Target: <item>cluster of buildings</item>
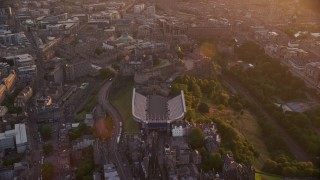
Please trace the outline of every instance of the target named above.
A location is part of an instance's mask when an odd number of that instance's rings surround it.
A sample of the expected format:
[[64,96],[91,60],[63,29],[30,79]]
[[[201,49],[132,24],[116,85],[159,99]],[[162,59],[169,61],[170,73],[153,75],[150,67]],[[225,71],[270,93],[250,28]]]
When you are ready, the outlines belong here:
[[15,97],[14,104],[15,107],[25,108],[27,104],[27,103],[31,98],[33,95],[33,90],[30,86],[26,86],[21,92],[20,90],[20,93]]
[[[186,112],[185,99],[183,91],[178,95],[174,97],[166,96],[156,89],[149,91],[138,85],[139,89],[133,89],[132,102],[132,111],[133,119],[138,122],[144,133],[127,134],[123,137],[124,151],[132,165],[131,170],[134,177],[147,178],[153,178],[160,176],[170,179],[231,179],[235,178],[254,179],[254,170],[237,163],[228,155],[223,159],[224,163],[222,172],[216,171],[202,172],[200,168],[203,158],[199,152],[191,148],[188,141],[188,136],[191,129],[196,127],[201,129],[205,133],[204,148],[209,153],[219,153],[221,138],[214,123],[208,123],[192,125],[184,121],[184,117]],[[160,135],[160,132],[166,132],[166,135]]]
[[16,150],[18,154],[21,154],[25,152],[27,148],[28,142],[26,128],[25,124],[15,124],[14,127],[14,129],[8,130],[2,133],[0,133],[0,152],[10,151],[14,151]]
[[0,26],[0,44],[2,47],[3,48],[7,48],[7,47],[20,45],[20,46],[29,44],[29,40],[28,39],[24,33],[25,32],[13,33],[9,30],[6,30],[7,27],[5,25],[1,25],[3,26]]
[[89,75],[91,69],[94,70],[92,66],[86,61],[82,61],[74,63],[70,64],[66,64],[65,67],[66,82],[67,81],[72,81],[84,76]]
[[103,43],[102,48],[109,50],[117,49],[120,53],[125,54],[130,54],[134,53],[137,55],[149,54],[158,53],[164,52],[169,49],[169,48],[168,44],[159,42],[160,43],[154,43],[146,41],[134,39],[133,37],[126,33],[125,33],[120,36],[121,37],[116,38],[112,36],[108,40]]
[[32,88],[34,85],[37,74],[37,67],[35,63],[35,59],[29,54],[21,54],[19,55],[2,57],[0,61],[1,61],[0,72],[1,70],[1,76],[2,82],[0,86],[0,104],[15,91],[15,89],[19,88],[25,89],[18,95],[20,96],[15,103],[15,107],[20,107],[24,106],[27,101],[29,100],[32,95]]
[[97,25],[99,25],[99,27],[103,27],[109,25],[115,21],[119,19],[120,19],[120,13],[116,10],[105,10],[107,11],[102,11],[98,13],[90,14],[88,17],[88,24]]
[[170,179],[192,178],[195,179],[208,179],[213,178],[217,180],[224,177],[221,173],[217,171],[213,171],[205,173],[199,170],[199,166],[202,162],[203,158],[200,153],[196,150],[192,150],[188,143],[187,139],[189,132],[192,128],[197,127],[201,129],[205,134],[205,139],[204,146],[206,150],[210,153],[218,153],[220,148],[221,139],[216,128],[214,123],[208,124],[199,124],[195,126],[189,124],[182,121],[178,121],[172,125],[171,132],[173,137],[167,143],[164,148],[164,152],[165,156],[164,158],[165,166],[169,175]]
[[[319,88],[319,52],[320,48],[319,43],[319,33],[312,30],[310,32],[301,30],[296,32],[293,38],[286,33],[293,27],[299,27],[300,22],[309,22],[310,26],[314,25],[319,23],[318,15],[304,8],[300,8],[299,1],[276,3],[272,1],[268,2],[264,1],[249,1],[242,3],[231,1],[230,2],[218,1],[211,2],[205,1],[201,1],[195,5],[193,2],[179,2],[179,5],[175,7],[175,14],[169,12],[163,3],[162,11],[157,18],[157,22],[162,32],[173,37],[179,37],[184,34],[195,39],[229,39],[234,38],[238,44],[250,40],[255,41],[265,49],[265,52],[274,57],[280,59],[282,63],[290,67],[292,72],[313,86]],[[304,17],[296,16],[298,11],[304,14]],[[284,12],[281,8],[286,7]],[[250,11],[245,10],[250,7]]]
[[[8,103],[7,98],[11,97],[9,107],[1,106],[1,118],[0,149],[3,161],[8,153],[19,156],[22,160],[32,164],[29,168],[36,167],[40,168],[46,158],[42,156],[40,161],[35,161],[34,157],[25,156],[25,152],[34,148],[35,144],[40,143],[38,147],[42,148],[41,139],[37,141],[39,134],[36,127],[34,131],[31,126],[37,126],[36,123],[45,123],[53,126],[57,123],[60,128],[55,129],[51,134],[58,134],[58,143],[53,145],[55,150],[59,149],[57,160],[62,166],[54,165],[58,171],[68,174],[71,166],[73,161],[78,162],[82,160],[82,156],[85,149],[93,147],[97,142],[93,136],[84,136],[69,143],[73,147],[69,149],[69,144],[68,132],[80,125],[74,123],[74,114],[79,111],[83,102],[89,94],[98,84],[95,79],[102,68],[96,64],[98,55],[93,54],[95,49],[90,48],[97,47],[91,35],[92,31],[99,36],[101,35],[94,30],[102,28],[103,37],[115,35],[116,31],[103,31],[117,28],[119,32],[125,33],[131,26],[131,21],[121,19],[121,15],[128,4],[121,2],[112,2],[102,3],[98,1],[85,1],[67,2],[65,6],[56,1],[30,1],[20,4],[14,4],[14,13],[10,14],[9,9],[0,7],[0,76],[1,80],[0,89],[0,104]],[[99,176],[108,179],[120,179],[114,164],[107,163],[102,165],[104,173]],[[15,165],[14,169],[5,169],[1,160],[0,179],[13,179],[16,175],[16,168],[19,164]],[[139,41],[136,45],[143,51],[154,51],[150,49],[167,48],[158,43],[146,43]],[[89,115],[85,118],[87,126],[92,127],[94,123],[93,115]],[[41,174],[37,174],[36,169],[22,177],[29,177],[41,178]],[[23,113],[11,114],[12,108],[22,109]],[[28,120],[28,124],[15,124],[15,129],[11,128],[13,122],[19,122]],[[113,53],[115,59],[118,53],[123,53],[123,49],[117,53]],[[89,48],[92,53],[86,53]],[[38,150],[34,149],[31,154]],[[10,19],[10,15],[15,17]],[[129,46],[134,44],[124,44]],[[60,170],[61,166],[65,170]]]
[[13,179],[19,177],[23,177],[29,169],[28,164],[29,163],[23,162],[17,162],[19,163],[14,163],[12,167],[6,169],[2,169],[2,171],[0,171],[0,178],[3,179]]
[[[123,138],[123,144],[122,149],[132,167],[130,167],[134,177],[139,178],[147,178],[163,177],[167,179],[213,179],[217,180],[226,179],[249,179],[253,180],[255,172],[251,166],[242,165],[234,161],[233,157],[227,153],[222,157],[223,164],[221,172],[214,170],[207,172],[202,172],[200,166],[204,158],[197,150],[193,150],[190,146],[188,140],[189,131],[196,127],[201,129],[205,134],[204,149],[210,153],[219,153],[221,139],[214,123],[192,125],[182,120],[178,120],[167,124],[169,124],[167,131],[168,132],[165,136],[160,133],[164,128],[156,125],[151,125],[155,131],[150,131],[150,127],[143,127],[145,122],[140,122],[144,133],[134,133],[126,134]],[[146,124],[154,123],[153,121]]]
[[8,25],[8,24],[0,22],[0,57],[14,55],[26,53],[31,49],[30,43],[28,38],[24,31],[18,31],[18,32]]
[[[95,171],[92,175],[93,179],[99,179],[97,180],[104,179],[109,179],[120,180],[120,178],[116,167],[113,163],[104,161],[106,160],[106,155],[107,157],[109,152],[107,149],[105,145],[101,144],[97,138],[95,136],[91,135],[85,135],[72,141],[71,142],[71,146],[70,150],[66,153],[68,154],[66,164],[67,164],[69,169],[70,166],[75,166],[85,159],[85,156],[89,155],[87,154],[92,152],[94,164],[97,166],[102,166],[102,171]],[[86,118],[92,119],[92,115],[91,114],[87,114]]]
[[0,179],[11,179],[25,177],[26,172],[30,169],[30,164],[25,160],[26,156],[32,148],[30,142],[31,136],[26,121],[26,116],[20,113],[22,108],[27,106],[26,105],[33,95],[33,84],[37,74],[37,68],[35,64],[35,59],[29,52],[31,48],[30,38],[29,40],[27,33],[20,29],[15,27],[13,21],[14,15],[12,6],[9,6],[10,2],[2,1],[0,3],[0,81],[1,79],[0,88],[0,160]]
[[15,87],[15,85],[17,78],[17,73],[14,71],[10,71],[10,72],[7,77],[2,78],[2,84],[0,86],[0,100],[2,104],[5,99],[7,97],[12,93]]
[[255,179],[255,170],[250,166],[245,166],[238,163],[233,159],[233,157],[228,154],[225,154],[223,157],[224,162],[223,167],[223,172],[222,172],[224,179],[228,180],[237,179],[246,179],[251,180]]
[[1,4],[0,11],[0,22],[1,24],[5,24],[7,22],[8,18],[10,15],[10,8],[5,6]]
[[46,75],[47,81],[57,83],[62,83],[62,84],[75,81],[82,77],[89,76],[94,77],[98,75],[99,75],[99,70],[103,69],[99,66],[92,64],[88,61],[84,59],[76,59],[69,61],[66,60],[66,58],[55,57],[51,59],[50,59],[45,62],[45,68],[47,71]]
[[202,129],[205,134],[205,148],[209,151],[207,152],[214,153],[218,153],[220,148],[221,138],[219,134],[215,124],[211,122],[212,123],[205,124],[201,124],[196,126]]
[[272,31],[268,28],[264,26],[255,26],[251,28],[251,35],[257,43],[263,47],[266,53],[275,58],[279,59],[281,62],[289,67],[293,73],[298,75],[307,82],[315,87],[319,88],[319,80],[320,76],[319,75],[320,71],[319,67],[320,59],[319,53],[317,53],[320,49],[320,45],[312,45],[306,44],[307,42],[311,43],[309,39],[305,40],[292,40],[288,35],[283,32],[279,31]]
[[13,69],[14,70],[17,72],[17,83],[18,83],[20,87],[22,87],[26,85],[30,85],[33,86],[35,82],[34,80],[36,79],[37,75],[37,66],[35,62],[35,58],[32,55],[28,54],[19,54],[17,55],[16,55],[4,57],[0,60],[4,63],[6,63],[10,65],[9,68],[7,65],[7,70]]
[[36,31],[39,36],[50,36],[65,35],[69,35],[73,33],[76,33],[77,28],[79,27],[80,21],[78,17],[71,17],[69,18],[67,13],[62,13],[64,14],[59,14],[54,16],[50,16],[44,17],[46,16],[38,17],[35,22],[36,26]]
[[188,179],[196,179],[200,178],[200,172],[197,165],[201,165],[202,160],[201,156],[199,152],[195,150],[192,150],[188,144],[187,140],[185,138],[181,137],[179,138],[177,137],[170,140],[172,141],[165,145],[164,150],[164,160],[166,169],[169,175],[170,180],[171,179],[179,179],[183,178]]
[[[169,179],[251,179],[253,171],[235,162],[229,154],[224,155],[223,172],[202,172],[199,167],[203,159],[198,151],[193,150],[188,146],[187,136],[191,125],[182,123],[187,112],[184,91],[173,97],[169,96],[170,84],[174,79],[187,71],[192,75],[206,78],[211,76],[212,68],[208,57],[190,57],[192,66],[186,68],[187,62],[180,59],[175,46],[188,47],[185,51],[193,51],[195,43],[190,39],[216,39],[219,43],[217,50],[232,56],[234,49],[224,40],[233,38],[240,43],[251,38],[260,44],[268,54],[278,58],[318,86],[320,85],[320,70],[319,57],[316,44],[309,48],[306,42],[292,42],[280,31],[271,29],[269,25],[289,20],[293,22],[300,19],[292,17],[298,6],[293,2],[284,3],[277,6],[262,1],[250,0],[244,3],[233,1],[202,1],[196,2],[180,1],[173,11],[168,10],[166,3],[137,2],[132,0],[115,1],[87,0],[43,0],[41,1],[26,1],[21,4],[14,4],[15,10],[8,6],[3,8],[0,1],[0,103],[4,104],[9,96],[16,94],[12,103],[14,108],[21,108],[26,114],[30,114],[35,122],[58,124],[58,138],[60,146],[53,144],[59,151],[59,161],[64,164],[63,168],[69,172],[71,166],[77,166],[88,149],[93,148],[95,162],[102,167],[101,172],[92,174],[95,179],[119,179],[118,167],[110,162],[106,163],[108,148],[92,135],[85,135],[69,143],[68,131],[78,127],[79,123],[74,123],[74,114],[79,111],[84,100],[88,98],[89,92],[99,86],[95,79],[103,67],[119,64],[119,69],[110,68],[123,76],[133,76],[135,87],[132,98],[132,118],[139,123],[144,133],[127,134],[123,137],[124,145],[124,153],[134,177],[145,179],[159,178],[159,173]],[[19,154],[26,151],[28,142],[27,127],[22,123],[16,124],[11,128],[13,120],[22,121],[18,114],[16,119],[8,112],[8,108],[0,107],[0,115],[3,124],[0,136],[0,151],[15,151]],[[211,153],[219,153],[221,139],[214,124],[198,125],[205,133],[204,148]],[[87,127],[94,127],[94,114],[87,114],[84,121]],[[281,7],[286,7],[287,11],[281,12]],[[21,91],[13,93],[16,89]],[[269,14],[268,18],[263,14]],[[280,18],[275,18],[277,14]]]
[[84,149],[92,148],[94,143],[95,143],[95,137],[94,137],[91,135],[86,135],[73,141],[72,142],[72,148],[70,150],[70,159],[71,163],[76,164],[83,160],[84,154],[83,156]]

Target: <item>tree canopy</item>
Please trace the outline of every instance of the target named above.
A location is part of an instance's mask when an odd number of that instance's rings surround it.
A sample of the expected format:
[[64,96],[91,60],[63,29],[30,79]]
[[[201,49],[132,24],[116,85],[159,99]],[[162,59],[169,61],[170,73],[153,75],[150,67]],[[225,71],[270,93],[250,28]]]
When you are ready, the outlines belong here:
[[85,148],[82,153],[82,158],[83,158],[78,164],[77,162],[76,178],[79,179],[87,179],[92,177],[92,174],[94,169],[93,152],[93,148],[91,147],[87,147],[89,148]]
[[100,76],[102,79],[106,79],[110,78],[114,76],[114,72],[112,71],[108,68],[103,68],[105,69],[101,69],[100,72]]
[[[273,58],[266,54],[260,46],[252,42],[248,42],[236,48],[236,55],[245,62],[253,64],[254,68],[247,70],[242,70],[244,68],[234,67],[226,71],[248,88],[250,92],[261,102],[273,117],[282,126],[287,129],[289,133],[306,151],[314,156],[320,156],[320,137],[318,133],[314,131],[309,127],[320,127],[319,116],[315,116],[315,114],[320,114],[315,111],[302,113],[294,112],[283,112],[282,108],[279,108],[274,105],[275,99],[279,99],[285,102],[295,101],[298,99],[306,99],[305,94],[308,94],[312,96],[312,92],[308,90],[301,79],[292,75],[287,67],[280,64],[280,60]],[[242,109],[241,105],[233,102],[232,107],[235,109]]]
[[208,104],[204,103],[200,103],[199,107],[198,105],[198,110],[202,113],[208,113],[209,112],[209,108]]
[[51,138],[52,128],[51,126],[47,125],[42,125],[39,127],[39,131],[41,136],[44,140],[49,140]]
[[81,122],[78,127],[70,131],[69,132],[69,136],[70,140],[74,140],[81,137],[86,134],[90,134],[92,133],[92,129],[88,127],[85,123]]
[[203,159],[202,167],[204,170],[205,171],[214,170],[216,172],[221,172],[222,170],[223,161],[221,155],[218,153],[207,153],[203,156],[202,161]]
[[50,180],[52,179],[55,172],[55,171],[54,167],[52,163],[48,161],[44,161],[43,165],[42,166],[42,176],[44,180]]
[[199,128],[193,128],[189,133],[189,143],[193,149],[195,149],[201,147],[204,141],[205,137],[205,136],[204,132]]
[[43,151],[45,155],[46,155],[50,154],[53,150],[53,146],[50,144],[46,144],[44,145],[43,146]]

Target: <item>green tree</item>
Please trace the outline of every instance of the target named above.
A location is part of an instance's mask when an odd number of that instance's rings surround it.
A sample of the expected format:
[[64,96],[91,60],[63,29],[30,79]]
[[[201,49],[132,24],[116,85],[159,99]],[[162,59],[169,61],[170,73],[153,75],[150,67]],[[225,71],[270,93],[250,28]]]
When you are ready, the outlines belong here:
[[199,128],[193,128],[189,133],[188,139],[189,137],[189,143],[193,149],[200,148],[203,144],[205,137],[205,135],[203,131]]
[[191,90],[192,94],[198,98],[201,98],[202,94],[200,86],[197,84],[193,83],[191,86]]
[[[207,151],[204,147],[203,147],[199,149],[199,151],[202,157],[202,161],[201,166],[202,170],[206,171],[205,172],[213,170],[216,172],[220,172],[222,171],[223,161],[220,153],[211,153]],[[221,150],[224,151],[222,146]]]
[[81,161],[78,166],[76,173],[76,175],[77,179],[81,179],[85,176],[92,173],[92,172],[94,168],[93,162],[89,160],[83,160],[85,161]]
[[292,166],[286,166],[288,167],[284,167],[282,171],[282,175],[283,175],[287,177],[292,177],[296,176],[298,169],[296,167]]
[[209,156],[208,161],[209,159],[209,164],[211,169],[213,169],[217,172],[221,172],[222,170],[223,161],[220,154],[218,153],[211,153]]
[[53,150],[53,146],[50,144],[44,144],[43,147],[43,151],[45,155],[46,155],[50,154]]
[[185,91],[184,92],[184,93],[188,93],[188,86],[184,84],[182,84],[176,83],[172,85],[171,88],[170,94],[175,96],[179,94],[180,94],[181,90]]
[[217,102],[215,103],[220,104],[227,105],[229,100],[229,95],[225,92],[220,92],[217,98]]
[[229,105],[236,111],[241,111],[243,108],[242,104],[238,102],[236,102]]
[[272,160],[268,159],[267,159],[264,164],[262,169],[267,172],[269,172],[273,173],[277,167],[278,165],[278,163]]
[[113,63],[112,66],[113,69],[117,71],[121,70],[120,69],[120,65],[117,63]]
[[98,56],[105,52],[106,52],[106,50],[101,48],[96,48],[94,52],[94,53],[98,55]]
[[105,69],[101,69],[100,72],[100,76],[102,79],[106,79],[110,78],[114,76],[114,72],[112,71],[108,68],[103,68]]
[[209,108],[208,104],[204,103],[200,103],[199,107],[198,105],[198,110],[202,113],[208,113],[209,112]]
[[52,127],[48,125],[43,125],[39,127],[39,131],[41,136],[44,140],[49,140],[51,137],[52,131]]
[[85,134],[89,134],[92,133],[92,129],[87,126],[86,125],[85,123],[81,122],[78,127],[70,131],[69,132],[69,136],[70,140],[74,140],[81,137]]
[[94,169],[93,152],[93,147],[89,147],[82,150],[82,157],[83,159],[77,164],[76,177],[78,179],[84,180],[85,179],[89,179],[87,178],[92,177],[92,174]]
[[185,117],[186,120],[191,121],[196,117],[196,113],[194,109],[187,109],[187,111]]
[[78,39],[74,39],[74,40],[70,42],[70,45],[74,47],[78,44],[79,44],[79,40]]
[[49,161],[45,161],[43,165],[42,166],[42,176],[44,180],[51,180],[55,172],[54,167]]
[[45,73],[44,76],[44,80],[48,81],[48,73]]
[[154,67],[160,64],[161,61],[160,60],[158,57],[153,57],[153,65]]
[[6,158],[8,157],[3,158],[3,165],[6,166],[11,166],[15,163],[17,163],[21,161],[22,159],[22,157],[20,156],[16,156],[18,157],[10,157]]

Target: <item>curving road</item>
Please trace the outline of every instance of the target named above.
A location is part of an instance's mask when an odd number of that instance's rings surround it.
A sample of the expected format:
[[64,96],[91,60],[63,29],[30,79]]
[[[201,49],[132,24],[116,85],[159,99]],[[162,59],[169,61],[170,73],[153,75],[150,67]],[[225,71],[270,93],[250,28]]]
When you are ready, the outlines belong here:
[[103,86],[99,92],[98,97],[98,102],[103,108],[106,112],[108,112],[111,117],[113,121],[114,127],[114,132],[110,140],[109,141],[110,153],[111,157],[114,157],[114,161],[118,170],[119,175],[121,179],[125,180],[126,179],[132,179],[131,173],[130,171],[123,162],[122,159],[121,155],[118,150],[117,137],[121,135],[120,131],[122,119],[120,115],[116,109],[111,104],[108,99],[109,94],[109,90],[112,84],[112,81],[109,81]]

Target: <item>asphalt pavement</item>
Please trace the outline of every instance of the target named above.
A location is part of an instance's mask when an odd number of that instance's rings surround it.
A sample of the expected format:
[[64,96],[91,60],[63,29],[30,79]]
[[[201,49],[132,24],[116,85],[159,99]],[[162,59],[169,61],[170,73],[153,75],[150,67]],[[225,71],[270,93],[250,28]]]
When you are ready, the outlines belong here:
[[124,180],[128,179],[132,179],[132,177],[130,169],[124,163],[121,158],[121,155],[118,149],[117,137],[121,136],[121,125],[122,119],[120,114],[119,113],[112,105],[109,101],[108,96],[109,98],[109,92],[110,88],[112,85],[112,81],[108,81],[104,85],[99,92],[98,97],[98,101],[105,111],[107,111],[111,117],[113,121],[114,127],[114,132],[110,140],[109,139],[110,153],[111,157],[114,157],[114,159],[120,178],[120,179]]

